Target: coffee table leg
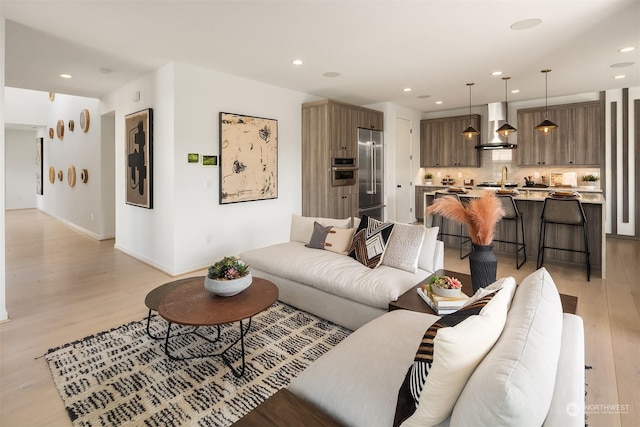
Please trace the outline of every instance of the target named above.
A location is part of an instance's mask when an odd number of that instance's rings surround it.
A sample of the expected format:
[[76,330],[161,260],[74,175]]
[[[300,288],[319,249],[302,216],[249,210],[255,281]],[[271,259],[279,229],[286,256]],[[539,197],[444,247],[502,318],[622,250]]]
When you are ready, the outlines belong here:
[[[206,354],[185,357],[175,356],[170,353],[169,346],[169,342],[172,323],[168,323],[167,332],[164,345],[164,353],[172,360],[180,361],[198,358],[211,357],[221,357],[225,365],[230,369],[234,376],[239,377],[243,376],[246,367],[245,352],[244,337],[251,327],[252,318],[250,317],[245,329],[242,319],[240,322],[240,337],[228,345],[225,349],[218,353]],[[239,370],[234,368],[226,356],[226,352],[239,342],[241,345],[241,352],[242,364]],[[220,339],[220,327],[218,324],[218,335],[216,339],[212,340],[195,331],[191,332],[204,339],[212,343],[214,343]]]

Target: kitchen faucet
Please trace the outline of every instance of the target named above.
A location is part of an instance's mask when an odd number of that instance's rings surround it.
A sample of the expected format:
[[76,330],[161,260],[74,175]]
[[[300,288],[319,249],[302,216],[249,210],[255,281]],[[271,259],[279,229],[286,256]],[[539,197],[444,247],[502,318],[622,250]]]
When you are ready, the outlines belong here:
[[505,183],[508,178],[508,171],[507,166],[503,166],[502,168],[501,175],[501,189],[505,190]]

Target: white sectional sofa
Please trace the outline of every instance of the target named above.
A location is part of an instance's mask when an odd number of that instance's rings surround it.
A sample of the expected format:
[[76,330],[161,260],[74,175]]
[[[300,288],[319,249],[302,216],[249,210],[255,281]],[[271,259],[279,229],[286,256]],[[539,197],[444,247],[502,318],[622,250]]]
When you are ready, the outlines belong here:
[[[513,277],[509,305],[502,310],[503,325],[494,344],[475,361],[468,357],[483,340],[478,340],[476,335],[485,333],[484,326],[467,328],[465,333],[448,333],[448,351],[443,355],[440,349],[447,341],[436,341],[433,360],[415,415],[403,422],[402,426],[518,426],[581,427],[585,425],[584,412],[585,387],[584,334],[582,319],[575,315],[563,313],[558,291],[548,272],[543,267],[529,276],[516,287]],[[316,361],[291,383],[289,390],[325,412],[345,426],[389,427],[393,425],[399,391],[425,332],[440,317],[432,315],[401,310],[396,310],[379,317],[356,331]],[[437,331],[435,342],[445,330],[451,328],[443,327]],[[440,418],[428,415],[439,412],[446,414]],[[461,388],[450,393],[455,384]]]
[[303,217],[293,214],[291,224],[290,241],[240,253],[241,259],[249,264],[253,275],[270,280],[278,286],[281,301],[353,330],[388,311],[388,304],[435,271],[443,268],[444,244],[437,240],[438,228],[425,229],[416,272],[414,273],[385,265],[381,265],[374,269],[368,268],[347,255],[325,250],[309,248],[305,246],[311,240],[315,221],[324,226],[332,226],[345,229],[354,228],[353,218],[336,219]]

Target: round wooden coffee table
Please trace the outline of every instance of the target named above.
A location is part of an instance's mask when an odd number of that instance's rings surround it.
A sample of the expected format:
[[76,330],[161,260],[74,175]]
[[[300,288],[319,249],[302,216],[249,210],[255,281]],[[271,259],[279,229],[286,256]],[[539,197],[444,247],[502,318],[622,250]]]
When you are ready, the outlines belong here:
[[[158,307],[158,312],[160,316],[169,322],[165,339],[164,350],[168,357],[175,360],[182,360],[206,357],[221,357],[223,361],[231,370],[237,378],[243,375],[245,367],[244,337],[251,325],[251,318],[271,306],[278,299],[278,289],[271,281],[254,277],[251,285],[239,294],[229,297],[221,297],[215,295],[204,288],[204,275],[190,280],[183,279],[180,285],[169,291],[162,299]],[[240,322],[240,337],[227,345],[223,350],[217,353],[182,356],[172,354],[170,350],[171,330],[171,325],[175,324],[199,327],[204,326],[217,326],[217,337],[213,339],[200,333],[197,329],[189,332],[211,343],[217,343],[220,339],[220,325]],[[239,342],[241,343],[242,365],[239,371],[234,368],[226,356],[226,352]],[[247,325],[243,323],[248,319]]]

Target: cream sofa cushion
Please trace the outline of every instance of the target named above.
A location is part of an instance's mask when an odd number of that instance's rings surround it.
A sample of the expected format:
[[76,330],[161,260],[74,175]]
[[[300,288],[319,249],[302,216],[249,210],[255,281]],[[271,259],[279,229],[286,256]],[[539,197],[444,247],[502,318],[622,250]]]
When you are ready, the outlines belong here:
[[350,226],[352,218],[338,219],[315,217],[304,217],[296,214],[292,214],[289,240],[300,242],[307,244],[310,240],[312,236],[314,228],[314,222],[317,222],[324,227],[331,226],[346,228]]
[[431,272],[435,272],[434,260],[435,254],[437,237],[439,232],[439,227],[433,227],[425,228],[425,234],[424,232],[423,242],[418,260],[418,268]]
[[493,348],[478,366],[469,379],[456,404],[451,417],[451,424],[463,426],[542,426],[549,411],[553,395],[560,352],[563,326],[563,316],[560,298],[556,286],[546,269],[541,268],[524,279],[518,287],[509,311],[509,319],[500,337]]

